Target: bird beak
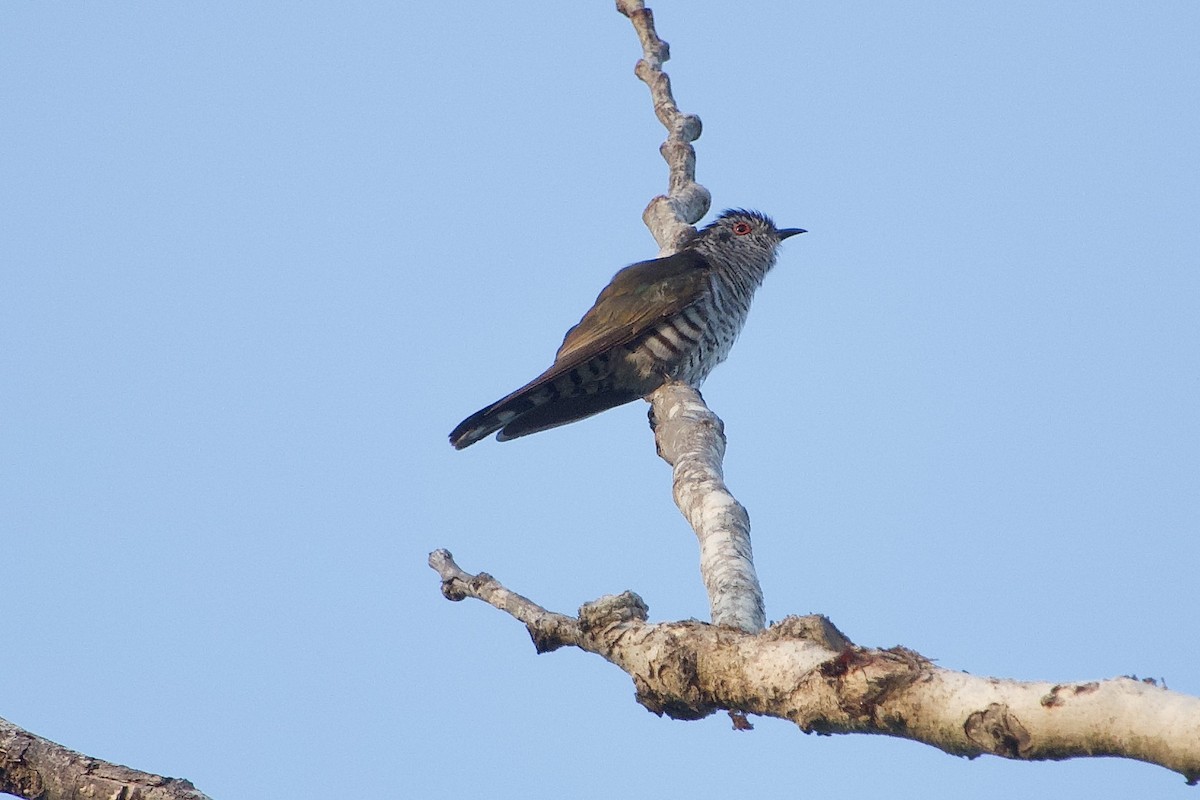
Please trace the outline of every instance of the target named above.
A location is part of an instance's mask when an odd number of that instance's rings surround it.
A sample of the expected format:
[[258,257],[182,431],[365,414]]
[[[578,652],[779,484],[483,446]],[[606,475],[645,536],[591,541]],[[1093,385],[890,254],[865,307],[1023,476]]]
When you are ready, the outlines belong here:
[[807,232],[805,229],[795,228],[778,229],[777,234],[781,241],[782,240],[795,235],[802,234]]

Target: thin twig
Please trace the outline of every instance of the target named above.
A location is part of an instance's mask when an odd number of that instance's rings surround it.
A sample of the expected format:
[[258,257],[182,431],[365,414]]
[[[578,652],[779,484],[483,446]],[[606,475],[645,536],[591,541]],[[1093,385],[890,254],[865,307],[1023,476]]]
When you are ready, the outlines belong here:
[[639,0],[617,0],[617,10],[631,20],[642,46],[643,56],[635,66],[635,73],[649,88],[657,117],[667,130],[669,136],[659,149],[669,168],[669,194],[655,197],[643,212],[643,219],[660,246],[663,254],[674,253],[695,230],[691,226],[702,218],[710,209],[711,197],[709,191],[695,181],[695,152],[691,143],[701,136],[702,126],[699,117],[681,112],[674,99],[669,78],[661,67],[669,58],[669,45],[658,37],[654,24],[653,13]]

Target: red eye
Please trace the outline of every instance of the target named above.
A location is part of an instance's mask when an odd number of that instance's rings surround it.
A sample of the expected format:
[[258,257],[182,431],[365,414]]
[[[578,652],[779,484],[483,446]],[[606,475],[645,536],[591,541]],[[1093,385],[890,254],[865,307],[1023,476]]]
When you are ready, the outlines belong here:
[[732,230],[736,235],[741,236],[747,235],[751,232],[752,228],[750,224],[744,221],[740,221],[733,224]]

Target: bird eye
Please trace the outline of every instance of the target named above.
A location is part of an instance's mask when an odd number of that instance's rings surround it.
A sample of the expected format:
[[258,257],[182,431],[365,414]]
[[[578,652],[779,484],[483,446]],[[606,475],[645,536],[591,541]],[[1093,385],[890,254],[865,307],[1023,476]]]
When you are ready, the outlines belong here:
[[740,221],[733,224],[732,230],[736,235],[741,236],[747,235],[751,232],[752,228],[750,224],[744,221]]

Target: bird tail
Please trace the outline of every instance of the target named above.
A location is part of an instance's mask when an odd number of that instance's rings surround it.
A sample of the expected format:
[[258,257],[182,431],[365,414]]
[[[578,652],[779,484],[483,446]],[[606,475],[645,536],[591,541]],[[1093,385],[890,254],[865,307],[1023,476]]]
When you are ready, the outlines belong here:
[[556,379],[546,380],[544,376],[468,417],[451,432],[449,438],[452,445],[460,450],[499,431],[498,441],[505,441],[573,422],[637,399],[639,395],[634,392],[614,389],[610,381],[579,385],[572,380],[570,375],[563,375]]

